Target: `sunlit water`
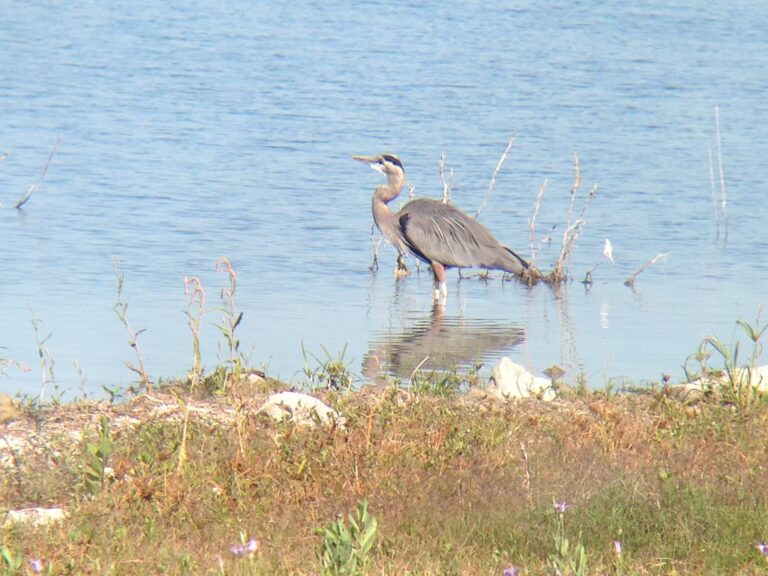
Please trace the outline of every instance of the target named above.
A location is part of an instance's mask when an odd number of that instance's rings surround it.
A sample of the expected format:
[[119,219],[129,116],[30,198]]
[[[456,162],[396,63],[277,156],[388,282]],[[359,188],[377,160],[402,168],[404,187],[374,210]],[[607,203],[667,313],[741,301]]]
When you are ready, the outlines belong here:
[[[594,388],[616,381],[655,382],[663,371],[682,378],[682,364],[709,333],[731,343],[737,318],[752,321],[768,300],[768,244],[766,238],[768,151],[768,13],[760,2],[704,3],[561,2],[538,8],[519,1],[496,7],[458,2],[388,3],[352,7],[342,2],[225,5],[204,1],[189,3],[17,3],[4,10],[0,41],[0,146],[12,154],[0,164],[0,356],[30,367],[5,366],[0,391],[37,394],[42,378],[33,320],[61,391],[95,394],[136,380],[124,362],[137,362],[126,331],[112,309],[116,298],[113,258],[120,259],[130,325],[136,331],[150,377],[183,376],[193,363],[183,278],[199,275],[207,297],[201,337],[205,364],[210,369],[229,353],[222,348],[220,294],[228,279],[213,267],[218,257],[229,257],[238,276],[235,304],[245,315],[237,331],[243,352],[273,375],[301,384],[303,366],[340,355],[362,381],[377,380],[382,371],[406,379],[415,368],[492,363],[505,354],[537,371],[558,363],[572,379],[582,372]],[[528,225],[537,191],[547,181],[535,232],[541,241],[556,224],[551,245],[537,252],[537,264],[547,269],[558,255],[573,178],[573,152],[578,153],[583,180],[575,210],[594,183],[599,186],[571,261],[572,282],[557,291],[500,280],[462,279],[450,272],[448,305],[433,312],[427,269],[398,282],[393,279],[394,255],[386,245],[379,248],[380,271],[371,274],[370,195],[380,178],[349,156],[387,151],[399,154],[417,195],[439,196],[438,157],[444,151],[456,205],[473,213],[482,203],[492,173],[509,139],[516,140],[479,219],[506,243],[525,256],[531,253]],[[707,152],[712,150],[717,181],[716,105],[720,110],[728,228],[713,197]],[[59,134],[63,138],[40,188],[19,212],[12,204],[37,179]],[[658,252],[670,255],[639,275],[634,291],[622,281]],[[606,237],[614,246],[615,265],[601,256]],[[591,290],[578,282],[595,266]]]

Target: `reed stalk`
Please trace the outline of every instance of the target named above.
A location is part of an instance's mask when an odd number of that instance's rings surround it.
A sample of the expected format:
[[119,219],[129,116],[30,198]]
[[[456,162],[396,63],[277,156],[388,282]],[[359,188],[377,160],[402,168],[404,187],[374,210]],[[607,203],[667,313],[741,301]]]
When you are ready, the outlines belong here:
[[152,391],[152,384],[145,368],[143,357],[138,340],[139,335],[145,331],[145,328],[135,331],[129,323],[127,316],[128,303],[123,300],[122,290],[124,281],[124,276],[120,269],[120,262],[119,258],[114,258],[113,263],[113,269],[116,279],[116,283],[117,299],[113,307],[113,309],[128,333],[128,344],[134,351],[136,355],[138,366],[126,361],[124,361],[125,366],[138,375],[140,384],[144,391],[148,393]]
[[14,206],[14,208],[19,209],[29,200],[32,194],[40,188],[53,158],[63,137],[60,135],[57,139],[50,153],[48,158],[41,171],[37,179],[17,201]]

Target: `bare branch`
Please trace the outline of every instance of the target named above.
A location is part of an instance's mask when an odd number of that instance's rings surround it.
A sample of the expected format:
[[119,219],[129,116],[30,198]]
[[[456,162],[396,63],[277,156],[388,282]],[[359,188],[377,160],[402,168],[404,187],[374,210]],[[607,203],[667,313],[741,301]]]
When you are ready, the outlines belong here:
[[448,181],[445,177],[444,166],[445,168],[445,155],[442,151],[441,153],[438,166],[439,170],[439,175],[440,179],[443,189],[443,197],[442,202],[445,204],[449,204],[451,200],[452,185],[453,177],[453,170],[450,171],[450,178]]
[[716,239],[719,239],[720,233],[720,213],[716,196],[715,179],[713,162],[712,149],[709,145],[707,148],[708,158],[708,164],[710,180],[710,189],[716,225]]
[[634,287],[635,282],[638,276],[646,269],[654,264],[661,259],[666,260],[670,253],[658,253],[657,255],[646,262],[636,271],[629,277],[625,280],[624,285],[630,287]]
[[727,241],[728,235],[728,222],[727,199],[727,194],[724,176],[723,167],[721,144],[720,119],[718,105],[715,108],[716,133],[717,153],[720,190],[721,194],[721,208],[724,226],[724,237]]
[[513,137],[508,143],[501,157],[500,158],[494,171],[482,203],[476,212],[474,217],[477,219],[482,211],[485,207],[490,196],[495,186],[496,178],[501,168],[508,157],[511,148],[516,138]]
[[547,179],[545,179],[540,187],[535,199],[532,216],[528,219],[531,256],[531,260],[530,262],[531,266],[535,266],[536,252],[536,234],[535,229],[537,216],[540,209],[541,203],[547,184]]
[[41,185],[52,160],[63,137],[62,135],[59,135],[47,160],[36,182],[28,188],[24,195],[21,196],[14,206],[14,208],[19,209],[28,201],[31,196]]

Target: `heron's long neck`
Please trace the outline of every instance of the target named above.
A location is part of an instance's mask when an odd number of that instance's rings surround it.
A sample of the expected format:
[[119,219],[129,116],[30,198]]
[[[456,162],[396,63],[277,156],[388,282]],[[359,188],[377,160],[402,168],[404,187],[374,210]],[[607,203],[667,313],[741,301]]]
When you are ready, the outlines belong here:
[[395,217],[386,204],[398,197],[402,189],[403,183],[403,178],[395,175],[388,178],[387,184],[380,187],[375,190],[372,201],[372,209],[374,221],[381,232],[391,243],[394,240],[393,235],[394,229],[397,225]]

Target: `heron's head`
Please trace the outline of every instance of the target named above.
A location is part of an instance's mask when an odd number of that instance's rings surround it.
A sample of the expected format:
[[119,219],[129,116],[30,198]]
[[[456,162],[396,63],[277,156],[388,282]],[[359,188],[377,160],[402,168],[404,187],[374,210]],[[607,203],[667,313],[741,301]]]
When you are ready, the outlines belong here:
[[366,163],[373,169],[379,172],[389,179],[391,176],[398,176],[402,177],[404,173],[403,165],[398,157],[392,154],[385,153],[377,156],[353,156],[353,159]]

